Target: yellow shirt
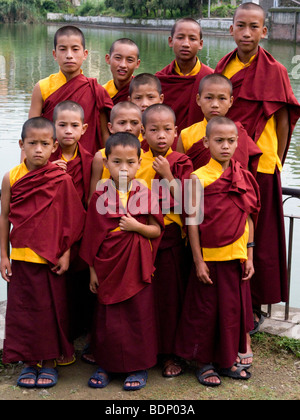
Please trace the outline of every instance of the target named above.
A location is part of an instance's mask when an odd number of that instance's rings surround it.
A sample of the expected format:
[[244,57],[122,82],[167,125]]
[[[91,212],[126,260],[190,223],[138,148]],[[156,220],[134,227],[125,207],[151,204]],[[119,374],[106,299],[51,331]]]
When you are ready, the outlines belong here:
[[202,120],[204,121],[198,122],[186,128],[181,131],[181,137],[183,146],[185,153],[192,147],[194,143],[195,143],[204,137],[206,133],[207,120],[206,119]]
[[[47,260],[41,257],[29,248],[12,248],[11,251],[10,258],[14,260],[24,261],[34,263],[47,264]],[[26,166],[25,162],[23,162],[14,168],[9,172],[10,186],[12,187],[14,183],[27,174],[29,171]]]
[[[66,83],[67,83],[67,80],[64,74],[63,74],[60,69],[58,73],[52,74],[46,78],[40,80],[39,83],[43,101],[44,101],[53,93]],[[80,70],[82,75],[82,70]]]
[[118,89],[116,87],[113,79],[107,82],[107,83],[103,85],[103,87],[108,93],[110,97],[111,98],[112,98],[118,93]]
[[[276,130],[276,121],[274,116],[271,116],[266,125],[262,133],[257,142],[257,146],[262,150],[262,154],[259,160],[258,167],[257,171],[262,173],[273,174],[277,166],[280,171],[282,170],[282,165],[279,157],[277,153],[278,147],[278,142]],[[224,71],[223,75],[230,79],[238,72],[244,68],[250,66],[256,55],[252,56],[248,63],[245,64],[241,62],[236,54],[235,58],[230,61]]]
[[77,146],[74,153],[73,157],[70,159],[69,160],[65,158],[63,154],[61,156],[61,160],[65,161],[66,162],[74,160],[77,156],[78,154],[78,144]]
[[194,76],[198,74],[200,72],[201,68],[201,63],[197,56],[196,59],[196,63],[194,67],[191,71],[191,72],[187,74],[183,74],[180,69],[175,59],[175,69],[176,73],[177,73],[181,76]]
[[[247,221],[246,223],[245,230],[243,235],[237,240],[231,244],[222,247],[216,248],[202,248],[202,253],[204,261],[228,261],[238,259],[243,260],[241,261],[247,260],[247,245],[249,234],[249,226]],[[222,167],[218,162],[211,158],[208,164],[204,166],[193,172],[200,180],[204,180],[204,189],[209,185],[215,181],[221,176],[223,172]]]

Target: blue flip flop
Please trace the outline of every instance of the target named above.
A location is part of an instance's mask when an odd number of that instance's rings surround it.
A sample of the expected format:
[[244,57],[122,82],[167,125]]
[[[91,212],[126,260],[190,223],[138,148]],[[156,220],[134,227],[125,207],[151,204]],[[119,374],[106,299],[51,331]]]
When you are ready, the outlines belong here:
[[[39,372],[38,377],[37,375],[36,387],[39,388],[48,388],[53,386],[57,384],[58,374],[58,373],[57,369],[53,368],[48,368],[42,367]],[[46,379],[51,380],[51,382],[44,384],[38,384],[38,380],[41,379]]]
[[[88,385],[93,388],[103,388],[107,386],[110,382],[112,378],[111,379],[111,375],[103,369],[99,367],[95,373],[91,376],[88,382]],[[98,381],[95,383],[92,380]],[[101,383],[97,383],[100,381],[101,381]]]
[[[23,370],[21,372],[17,381],[17,385],[21,387],[30,388],[34,388],[36,385],[36,383],[38,372],[36,368],[32,366],[30,366],[23,368]],[[32,384],[28,384],[21,381],[25,379],[34,379],[34,383]]]
[[[123,389],[129,391],[139,390],[140,389],[146,386],[146,384],[148,376],[148,372],[146,370],[142,370],[140,371],[132,372],[132,373],[128,375],[129,376],[125,379]],[[131,383],[135,382],[139,382],[139,385],[137,386],[126,385],[127,382]]]

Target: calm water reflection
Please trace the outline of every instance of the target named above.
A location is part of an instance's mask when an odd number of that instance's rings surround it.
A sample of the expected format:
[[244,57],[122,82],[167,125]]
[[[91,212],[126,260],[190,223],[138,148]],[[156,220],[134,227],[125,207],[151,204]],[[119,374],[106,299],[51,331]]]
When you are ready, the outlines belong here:
[[[27,118],[30,105],[31,94],[33,87],[38,80],[58,71],[58,67],[52,55],[54,33],[60,25],[9,25],[1,24],[0,30],[0,180],[10,168],[19,163],[19,153],[17,142],[19,138],[22,125]],[[86,38],[86,47],[89,52],[88,58],[83,66],[84,74],[91,77],[96,77],[101,85],[111,78],[110,70],[104,59],[113,41],[122,37],[129,37],[137,43],[140,49],[141,64],[137,73],[146,72],[154,73],[169,63],[173,58],[173,54],[167,43],[168,31],[145,31],[128,29],[120,30],[114,29],[82,28]],[[287,67],[295,95],[300,100],[300,71],[292,77],[294,66],[292,60],[294,56],[300,55],[300,45],[276,42],[264,41],[263,46],[279,61]],[[294,133],[282,176],[283,185],[300,187],[300,124],[299,122]],[[231,37],[224,36],[220,37],[204,36],[204,46],[200,56],[204,63],[214,68],[219,59],[236,47]],[[292,282],[298,282],[298,291],[292,293],[291,305],[300,307],[300,281],[298,273],[292,275],[299,278]],[[296,225],[297,235],[294,245],[299,258],[300,248],[300,229]],[[299,203],[295,200],[287,206],[295,213],[300,214]],[[0,302],[3,298],[2,282],[0,282]],[[294,260],[298,258],[295,254]]]

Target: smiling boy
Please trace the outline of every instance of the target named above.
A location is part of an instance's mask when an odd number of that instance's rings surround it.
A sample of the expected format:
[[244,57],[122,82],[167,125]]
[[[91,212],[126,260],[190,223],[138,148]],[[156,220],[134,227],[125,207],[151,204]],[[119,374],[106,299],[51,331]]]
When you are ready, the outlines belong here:
[[52,121],[53,111],[57,103],[67,100],[72,100],[80,104],[84,110],[86,122],[88,124],[88,128],[80,140],[82,145],[93,155],[99,148],[104,146],[106,139],[109,135],[107,127],[107,123],[109,119],[109,113],[113,104],[107,92],[102,86],[98,84],[97,79],[84,76],[81,68],[88,55],[88,51],[85,47],[85,38],[83,32],[75,26],[67,25],[58,29],[54,37],[54,43],[53,56],[59,67],[59,72],[51,75],[46,78],[41,80],[35,85],[32,93],[31,106],[29,112],[29,118],[38,116],[42,116]]

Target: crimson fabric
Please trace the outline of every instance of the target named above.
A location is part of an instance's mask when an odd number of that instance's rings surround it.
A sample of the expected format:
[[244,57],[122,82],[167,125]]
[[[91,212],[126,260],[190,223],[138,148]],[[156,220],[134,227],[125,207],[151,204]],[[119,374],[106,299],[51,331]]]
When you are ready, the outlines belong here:
[[[176,124],[178,128],[178,135],[180,134],[181,130],[203,119],[203,114],[200,108],[196,103],[196,96],[198,92],[199,84],[201,79],[208,74],[213,73],[213,70],[209,67],[201,63],[201,71],[195,76],[180,76],[175,70],[175,59],[171,63],[161,70],[156,73],[156,75],[160,80],[162,88],[162,92],[164,95],[164,103],[170,106],[174,111],[176,115]],[[176,149],[176,146],[172,149]]]
[[271,304],[288,301],[288,287],[285,237],[284,220],[282,202],[282,194],[280,174],[277,168],[274,175],[258,173],[257,178],[261,193],[261,209],[255,233],[254,263],[255,273],[251,281],[251,289],[253,305],[258,306],[262,304]]
[[3,352],[3,363],[9,363],[21,361],[36,362],[58,358],[62,354],[66,357],[72,357],[74,350],[73,346],[69,341],[68,333],[69,329],[68,320],[68,310],[67,306],[68,298],[65,276],[53,273],[47,264],[38,264],[12,260],[12,276],[8,291],[4,345]]
[[80,104],[84,111],[85,116],[84,121],[88,124],[88,128],[80,140],[80,142],[88,152],[94,155],[98,150],[104,147],[104,143],[101,135],[100,118],[99,113],[107,110],[108,114],[114,105],[107,92],[102,86],[98,84],[97,79],[85,77],[82,73],[69,81],[58,89],[48,97],[45,101],[42,112],[42,116],[52,121],[53,117],[53,110],[58,103],[67,100],[71,100]]
[[98,191],[93,194],[88,210],[85,228],[81,246],[80,255],[89,265],[94,267],[99,281],[98,294],[98,299],[100,303],[107,305],[124,301],[132,297],[145,287],[151,283],[154,266],[154,262],[161,236],[155,239],[149,240],[143,236],[133,231],[112,231],[119,227],[120,218],[125,214],[130,214],[140,222],[146,224],[150,213],[157,220],[163,231],[163,217],[158,206],[158,202],[148,188],[144,186],[137,181],[133,179],[126,210],[120,202],[117,190],[113,187],[113,180],[107,180]]
[[158,351],[162,354],[170,354],[174,353],[175,336],[182,308],[185,291],[189,272],[190,262],[188,255],[188,249],[185,245],[185,239],[182,238],[180,228],[176,223],[172,223],[166,226],[156,257],[155,264],[156,268],[153,279],[153,284],[155,300],[155,305],[158,333]]
[[81,238],[85,220],[85,211],[78,195],[76,191],[71,177],[50,161],[45,166],[30,172],[15,182],[11,189],[11,199],[9,219],[13,227],[10,236],[11,245],[15,248],[30,248],[53,265],[57,264],[58,260],[63,254],[67,250],[76,242]]
[[157,360],[157,339],[152,285],[148,285],[134,296],[120,303],[109,305],[103,305],[97,301],[95,320],[92,336],[91,349],[97,363],[104,369],[109,372],[129,372],[147,369],[155,365]]
[[[233,158],[241,164],[244,169],[248,169],[255,177],[256,175],[259,158],[262,153],[259,148],[248,135],[246,131],[240,123],[236,121],[236,125],[238,129],[238,146],[233,156]],[[209,149],[205,148],[203,143],[203,139],[200,139],[196,142],[195,142],[191,148],[187,150],[186,154],[192,161],[194,170],[206,165],[209,161],[211,157],[210,154]]]
[[[90,183],[92,163],[93,159],[93,155],[84,149],[84,147],[80,144],[78,144],[78,149],[77,156],[73,159],[67,162],[67,172],[71,177],[73,181],[74,185],[83,204],[85,208],[87,208]],[[60,146],[59,146],[55,153],[51,154],[50,161],[60,160],[62,156],[62,150]]]
[[250,282],[242,280],[242,266],[238,260],[220,262],[206,262],[214,285],[206,285],[197,278],[194,264],[187,288],[183,310],[177,334],[175,351],[177,355],[189,360],[205,364],[213,363],[222,368],[229,368],[235,363],[238,351],[245,354],[247,350],[246,341],[246,333],[253,328],[253,317],[251,326],[249,322],[249,314],[252,315],[252,307],[249,298],[249,292]]
[[204,217],[203,222],[199,225],[201,246],[207,248],[215,248],[225,246],[234,242],[243,235],[248,215],[251,215],[255,225],[260,207],[260,198],[259,187],[252,174],[248,171],[243,169],[239,163],[231,159],[231,164],[216,181],[207,186],[204,190]]
[[124,87],[119,90],[115,96],[111,98],[113,102],[114,106],[115,105],[120,102],[127,101],[128,101],[129,91],[129,87],[130,83],[129,83],[124,86]]
[[[289,137],[283,161],[285,160],[291,136],[296,123],[300,116],[300,106],[292,90],[288,74],[286,68],[272,57],[273,56],[261,47],[259,47],[258,52],[251,65],[238,72],[230,79],[233,85],[233,92],[234,102],[232,106],[229,110],[227,116],[235,121],[240,121],[243,125],[252,139],[257,142],[269,118],[277,111],[287,105],[290,126]],[[238,49],[236,49],[223,57],[216,66],[215,73],[222,73],[228,64],[236,55]]]

